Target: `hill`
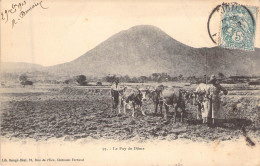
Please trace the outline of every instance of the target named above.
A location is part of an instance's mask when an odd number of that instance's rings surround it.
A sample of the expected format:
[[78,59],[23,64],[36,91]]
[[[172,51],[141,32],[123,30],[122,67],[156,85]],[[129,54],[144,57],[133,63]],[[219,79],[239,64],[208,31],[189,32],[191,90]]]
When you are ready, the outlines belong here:
[[260,75],[260,52],[258,47],[253,52],[238,50],[234,50],[216,47],[210,48],[194,48],[181,43],[177,41],[163,31],[156,27],[148,25],[139,25],[120,32],[112,36],[91,50],[87,52],[78,58],[70,62],[48,67],[36,67],[37,71],[39,69],[51,74],[66,75],[74,76],[79,74],[99,76],[103,76],[109,74],[114,74],[134,76],[147,75],[154,73],[165,72],[173,76],[177,76],[181,74],[184,76],[203,76],[206,72],[206,54],[207,56],[208,62],[207,73],[210,74],[215,74],[221,72],[228,76],[229,75]]
[[48,71],[59,73],[67,73],[73,75],[79,74],[92,75],[96,75],[117,74],[134,76],[147,75],[157,72],[166,72],[171,75],[176,76],[180,74],[187,76],[201,76],[205,74],[206,70],[205,66],[206,60],[206,54],[208,61],[208,73],[213,73],[217,74],[219,72],[227,73],[227,75],[250,75],[254,74],[259,75],[260,53],[258,48],[253,52],[226,49],[217,47],[209,48],[193,48],[179,42],[174,39],[158,28],[153,26],[145,25],[140,25],[118,33],[114,35],[93,49],[71,62],[49,67]]
[[31,63],[19,62],[1,62],[1,72],[18,73],[22,73],[34,71],[40,71],[44,69],[44,67],[40,65]]

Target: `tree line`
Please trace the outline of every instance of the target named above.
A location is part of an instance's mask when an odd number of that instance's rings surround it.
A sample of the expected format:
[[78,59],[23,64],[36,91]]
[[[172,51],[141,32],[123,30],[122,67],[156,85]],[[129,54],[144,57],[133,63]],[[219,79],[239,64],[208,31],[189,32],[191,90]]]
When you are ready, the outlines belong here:
[[[147,76],[142,76],[134,77],[136,76],[131,77],[127,75],[122,76],[114,75],[110,75],[110,74],[101,78],[93,77],[88,77],[84,75],[78,75],[70,78],[63,81],[55,80],[55,79],[50,82],[50,79],[47,83],[51,83],[55,84],[60,83],[67,84],[71,84],[71,83],[80,85],[81,86],[90,86],[89,82],[96,82],[95,86],[96,85],[102,85],[102,82],[109,82],[111,83],[116,81],[117,80],[121,82],[130,83],[137,83],[158,82],[166,82],[170,81],[179,82],[187,82],[195,84],[201,83],[205,83],[209,78],[210,77],[205,75],[201,77],[191,76],[185,77],[181,74],[178,76],[171,76],[166,73],[152,73],[151,75]],[[232,76],[226,77],[223,73],[219,72],[217,76],[221,83],[227,83],[231,84],[238,83],[248,83],[252,82],[253,77],[245,76]],[[34,81],[30,80],[28,76],[25,74],[21,74],[19,77],[20,84],[24,86],[27,85],[33,85]],[[256,81],[252,83],[257,84],[258,84],[259,80]],[[260,77],[258,77],[253,78],[256,79]]]

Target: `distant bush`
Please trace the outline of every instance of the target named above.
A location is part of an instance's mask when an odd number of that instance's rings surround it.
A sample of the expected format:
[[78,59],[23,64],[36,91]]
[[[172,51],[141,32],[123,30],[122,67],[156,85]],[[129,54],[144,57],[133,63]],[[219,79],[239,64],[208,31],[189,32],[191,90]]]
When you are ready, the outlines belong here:
[[84,75],[78,75],[77,77],[76,75],[76,80],[79,85],[83,86],[87,86],[88,84],[88,82],[86,80],[86,76]]
[[70,80],[65,80],[64,82],[65,84],[69,84],[70,82]]
[[25,85],[23,86],[28,85],[33,85],[33,82],[31,81],[25,80],[27,81],[23,81],[22,80],[21,85]]
[[260,85],[260,81],[252,81],[247,84],[251,85]]
[[102,82],[97,82],[96,85],[98,86],[102,86]]
[[105,77],[105,79],[107,82],[111,82],[111,83],[116,81],[117,79],[118,81],[121,80],[117,77],[115,76],[117,75],[111,75],[113,76],[109,75]]
[[19,76],[19,80],[20,82],[24,82],[27,81],[28,78],[26,74],[23,74]]
[[82,82],[81,81],[80,86],[88,86],[89,85],[88,82],[84,81],[86,82]]
[[236,82],[234,80],[230,79],[223,79],[225,80],[221,80],[220,83],[229,84],[235,84]]
[[27,75],[23,74],[19,76],[19,80],[21,85],[25,86],[26,85],[33,85],[33,82],[28,80],[28,79]]

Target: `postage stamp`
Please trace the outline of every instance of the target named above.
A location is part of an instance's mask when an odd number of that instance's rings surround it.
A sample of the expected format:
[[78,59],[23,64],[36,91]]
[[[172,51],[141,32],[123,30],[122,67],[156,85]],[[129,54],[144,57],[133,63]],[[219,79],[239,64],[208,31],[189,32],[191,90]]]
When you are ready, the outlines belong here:
[[235,3],[231,3],[233,4],[223,4],[222,7],[221,25],[220,32],[219,42],[219,46],[222,47],[234,49],[240,49],[244,50],[253,51],[254,49],[256,30],[256,23],[258,11],[258,8],[254,6],[246,6]]

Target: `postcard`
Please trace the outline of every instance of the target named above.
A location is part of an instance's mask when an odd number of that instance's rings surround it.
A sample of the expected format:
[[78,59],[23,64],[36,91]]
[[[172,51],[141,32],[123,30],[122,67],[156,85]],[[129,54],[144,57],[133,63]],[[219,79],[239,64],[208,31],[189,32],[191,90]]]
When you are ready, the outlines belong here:
[[1,166],[34,166],[38,165],[51,166],[91,165],[120,166],[144,165],[153,166],[221,166],[225,165],[236,166],[260,166],[260,53],[259,0],[222,1],[206,0],[123,0],[77,0],[1,0],[1,59],[0,86]]

